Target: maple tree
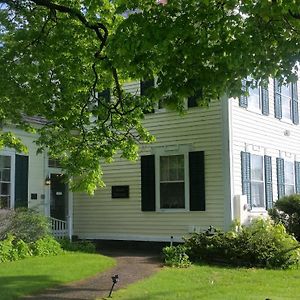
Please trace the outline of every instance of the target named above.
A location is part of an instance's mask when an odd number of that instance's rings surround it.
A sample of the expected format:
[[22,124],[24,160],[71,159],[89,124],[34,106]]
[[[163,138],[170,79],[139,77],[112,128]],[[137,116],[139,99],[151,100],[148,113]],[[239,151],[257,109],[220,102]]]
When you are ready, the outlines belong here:
[[[101,161],[110,161],[118,150],[125,159],[137,159],[139,142],[150,142],[154,139],[143,126],[144,112],[161,98],[167,106],[183,111],[186,97],[199,94],[199,105],[208,105],[211,99],[217,99],[224,95],[235,97],[241,94],[241,80],[249,75],[263,84],[271,76],[279,78],[283,81],[294,81],[297,77],[300,49],[299,45],[300,21],[300,1],[283,1],[191,0],[145,1],[127,0],[0,0],[0,118],[2,126],[12,124],[28,131],[37,131],[39,135],[37,142],[41,151],[47,150],[51,156],[60,160],[74,187],[92,193],[102,182]],[[147,97],[126,93],[122,85],[129,80],[149,79],[156,76],[156,86]],[[19,140],[11,134],[0,130],[0,146],[14,147],[21,151],[26,151]],[[25,116],[39,116],[46,120],[43,126],[35,129]],[[112,101],[108,101],[105,92],[111,90]]]

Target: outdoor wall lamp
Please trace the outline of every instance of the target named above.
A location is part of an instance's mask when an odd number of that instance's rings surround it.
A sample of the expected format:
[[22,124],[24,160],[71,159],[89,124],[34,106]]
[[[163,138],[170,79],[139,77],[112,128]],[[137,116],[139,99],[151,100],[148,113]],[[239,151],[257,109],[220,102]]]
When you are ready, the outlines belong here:
[[51,180],[49,176],[50,175],[48,175],[45,180],[45,185],[49,186],[51,184]]
[[119,278],[118,274],[115,275],[111,277],[113,283],[108,297],[111,297],[113,289],[116,283],[119,282]]

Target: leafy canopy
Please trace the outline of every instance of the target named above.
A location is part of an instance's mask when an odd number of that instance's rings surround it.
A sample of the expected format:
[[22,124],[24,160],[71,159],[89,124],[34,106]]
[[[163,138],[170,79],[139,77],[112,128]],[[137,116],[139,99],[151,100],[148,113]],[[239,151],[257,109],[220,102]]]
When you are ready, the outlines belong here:
[[[110,161],[118,150],[125,159],[136,159],[140,142],[151,142],[153,138],[142,125],[143,112],[161,98],[169,106],[182,111],[185,97],[200,95],[199,105],[207,105],[211,99],[219,99],[222,95],[237,96],[241,93],[241,80],[250,74],[263,83],[270,76],[276,76],[285,81],[295,80],[299,58],[300,1],[237,0],[168,0],[166,5],[161,5],[153,0],[0,0],[0,119],[2,126],[12,124],[28,131],[36,130],[39,135],[37,142],[41,151],[47,150],[51,156],[60,160],[74,187],[91,193],[99,186],[103,185],[100,161]],[[147,98],[127,93],[123,90],[123,83],[129,80],[147,79],[157,76],[157,86]],[[0,131],[0,146],[16,147],[20,151],[24,151],[24,147],[13,135]],[[33,126],[29,121],[32,116],[42,117],[46,123],[42,126]],[[110,88],[113,100],[108,102],[101,92]]]

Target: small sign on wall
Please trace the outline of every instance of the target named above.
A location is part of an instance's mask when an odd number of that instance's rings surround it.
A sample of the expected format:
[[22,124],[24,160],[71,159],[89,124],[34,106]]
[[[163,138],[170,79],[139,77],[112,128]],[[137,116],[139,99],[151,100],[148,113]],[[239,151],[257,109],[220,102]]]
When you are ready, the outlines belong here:
[[37,197],[37,193],[31,193],[31,198],[30,196],[31,200],[37,200],[38,196]]
[[112,186],[112,198],[129,198],[129,186],[127,185],[124,185],[120,186]]

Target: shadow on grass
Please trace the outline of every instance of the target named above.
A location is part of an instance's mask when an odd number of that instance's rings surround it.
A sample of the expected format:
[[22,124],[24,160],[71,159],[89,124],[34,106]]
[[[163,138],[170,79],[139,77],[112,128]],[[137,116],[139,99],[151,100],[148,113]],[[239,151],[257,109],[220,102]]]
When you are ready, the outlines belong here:
[[54,280],[47,276],[1,276],[0,281],[0,300],[11,300],[20,298],[22,296],[39,291],[47,287],[52,287],[61,283]]

